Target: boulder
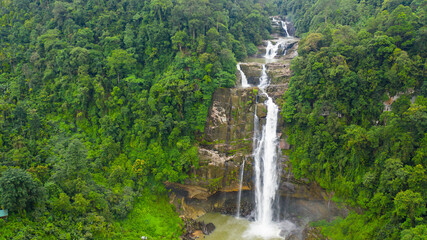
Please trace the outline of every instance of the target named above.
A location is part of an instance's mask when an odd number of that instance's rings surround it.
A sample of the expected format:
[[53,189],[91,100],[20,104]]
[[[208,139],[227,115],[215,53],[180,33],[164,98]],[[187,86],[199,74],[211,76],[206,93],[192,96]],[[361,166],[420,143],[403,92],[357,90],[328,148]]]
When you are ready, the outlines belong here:
[[203,228],[203,233],[206,235],[208,235],[214,231],[216,227],[215,226],[213,223],[210,223],[206,224]]

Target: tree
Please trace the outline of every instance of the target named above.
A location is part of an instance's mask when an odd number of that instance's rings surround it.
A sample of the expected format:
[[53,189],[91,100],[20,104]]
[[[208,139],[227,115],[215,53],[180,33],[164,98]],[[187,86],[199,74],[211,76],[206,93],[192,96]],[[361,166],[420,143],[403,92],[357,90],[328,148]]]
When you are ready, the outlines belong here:
[[206,35],[207,47],[207,52],[210,53],[218,54],[218,53],[220,50],[220,46],[219,39],[220,35],[216,28],[210,28]]
[[423,224],[424,225],[419,225],[414,228],[403,230],[401,234],[401,240],[425,240],[427,235],[427,225]]
[[11,211],[15,211],[22,212],[22,210],[29,210],[33,209],[36,204],[41,201],[44,194],[44,192],[39,182],[34,181],[33,177],[30,174],[23,170],[18,168],[10,168],[2,173],[0,180],[0,203],[2,207]]
[[117,76],[117,82],[118,84],[120,80],[120,76],[122,76],[128,73],[132,70],[136,63],[136,61],[131,54],[127,53],[125,50],[121,49],[117,49],[113,51],[111,56],[107,58],[108,65],[110,68],[110,73],[112,74],[116,74]]
[[171,0],[152,0],[151,3],[153,10],[157,10],[157,14],[159,18],[160,22],[162,22],[162,15],[164,15],[165,14],[167,10],[171,9],[173,6],[173,4]]
[[179,49],[181,53],[182,51],[182,47],[185,43],[187,41],[188,37],[187,33],[183,31],[177,31],[174,36],[171,38],[174,50],[175,49]]
[[[90,176],[88,169],[87,154],[86,148],[82,142],[78,139],[74,139],[69,145],[64,154],[64,159],[60,161],[57,165],[57,170],[53,177],[58,184],[64,190],[68,193],[74,193],[78,185],[85,186],[86,184],[85,180],[87,180]],[[79,192],[82,189],[78,189]]]
[[422,220],[422,217],[425,212],[425,202],[422,197],[420,193],[409,190],[399,192],[396,196],[394,200],[394,205],[395,207],[394,214],[401,219],[406,220],[405,222],[410,224],[411,228],[415,226],[416,219],[420,217]]

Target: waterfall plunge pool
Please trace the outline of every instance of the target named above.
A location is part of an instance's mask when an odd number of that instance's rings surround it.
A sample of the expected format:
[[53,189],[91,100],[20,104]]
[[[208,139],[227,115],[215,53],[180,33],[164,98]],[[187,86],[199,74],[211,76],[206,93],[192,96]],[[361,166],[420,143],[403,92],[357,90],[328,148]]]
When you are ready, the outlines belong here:
[[[276,223],[272,225],[271,224],[266,226],[260,225],[256,222],[251,222],[244,218],[237,218],[233,216],[223,215],[219,213],[208,213],[198,219],[199,221],[203,221],[206,223],[213,223],[216,228],[210,235],[205,236],[205,240],[249,240],[247,239],[256,240],[280,240],[290,233],[297,228],[294,224],[288,221],[280,222]],[[280,236],[284,234],[285,236]]]
[[[216,228],[210,235],[205,236],[205,239],[210,240],[271,240],[286,239],[299,240],[303,239],[303,232],[310,222],[322,220],[331,221],[339,216],[344,218],[347,214],[347,209],[338,207],[334,202],[329,203],[327,200],[300,198],[292,197],[288,195],[281,195],[277,204],[278,208],[275,208],[274,212],[276,216],[275,219],[281,219],[270,223],[272,226],[263,227],[254,220],[254,209],[251,214],[246,211],[246,217],[236,218],[236,212],[230,212],[229,215],[224,215],[218,212],[219,210],[215,212],[208,212],[196,220],[207,223],[213,223]],[[211,205],[224,205],[231,204],[227,209],[238,200],[238,192],[229,193],[217,193],[211,199]],[[246,190],[248,191],[242,191],[242,202],[254,204],[255,192]],[[196,206],[204,206],[206,209],[211,208],[206,205],[196,205],[202,201],[193,200],[187,203]],[[267,234],[263,234],[263,229],[267,230]],[[256,235],[262,234],[262,237]]]

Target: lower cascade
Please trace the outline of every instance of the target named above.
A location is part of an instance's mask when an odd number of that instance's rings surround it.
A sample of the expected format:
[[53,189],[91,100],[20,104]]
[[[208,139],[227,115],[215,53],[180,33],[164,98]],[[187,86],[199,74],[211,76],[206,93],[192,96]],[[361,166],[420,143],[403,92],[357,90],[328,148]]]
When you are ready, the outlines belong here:
[[[267,107],[266,123],[259,135],[262,138],[255,140],[258,142],[253,154],[255,162],[255,183],[256,189],[255,193],[256,205],[256,221],[257,221],[263,224],[270,224],[273,219],[273,205],[278,187],[277,158],[277,133],[278,107],[268,95],[263,88],[269,85],[264,83],[263,79],[260,82],[260,90],[268,97],[265,103]],[[266,76],[266,69],[263,64],[263,72],[261,78]],[[255,132],[259,132],[259,129],[254,129]]]
[[257,236],[266,239],[279,237],[284,231],[288,232],[294,229],[295,225],[288,221],[286,224],[278,223],[279,217],[274,214],[277,208],[276,204],[277,193],[279,184],[278,159],[277,127],[279,108],[265,90],[269,84],[266,66],[263,65],[260,79],[259,88],[263,94],[267,97],[265,104],[267,108],[267,113],[265,125],[260,130],[259,121],[255,113],[254,130],[254,142],[255,146],[253,154],[254,159],[255,185],[255,222],[251,224],[251,228],[245,233],[249,236]]
[[[279,171],[278,158],[279,148],[277,131],[279,108],[268,94],[266,90],[270,83],[267,73],[267,67],[263,63],[258,87],[263,95],[268,99],[264,103],[267,110],[265,125],[261,126],[255,110],[254,119],[254,135],[253,139],[254,145],[253,151],[254,165],[255,202],[254,221],[243,235],[250,239],[251,238],[272,239],[286,237],[289,233],[297,228],[296,225],[286,220],[280,221],[279,207],[278,205]],[[271,41],[267,42],[266,54],[264,56],[265,59],[273,59],[277,56],[279,48],[286,43],[280,38],[274,45]],[[242,76],[242,87],[248,87],[246,77],[238,64],[238,69]],[[286,36],[290,38],[287,28],[286,22],[280,21]],[[240,206],[238,206],[238,215],[239,217]]]

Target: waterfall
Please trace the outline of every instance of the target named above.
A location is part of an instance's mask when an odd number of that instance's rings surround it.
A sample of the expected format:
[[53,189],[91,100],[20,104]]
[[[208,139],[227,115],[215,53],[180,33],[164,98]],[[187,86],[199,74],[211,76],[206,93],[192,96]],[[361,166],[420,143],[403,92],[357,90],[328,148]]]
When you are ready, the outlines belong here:
[[275,18],[276,17],[272,17],[272,21],[275,25],[276,24],[280,26],[280,21]]
[[240,63],[237,64],[237,69],[240,73],[241,77],[241,84],[243,88],[250,87],[250,85],[248,83],[247,78],[243,71],[241,70]]
[[[244,237],[248,239],[270,239],[285,238],[293,231],[297,228],[295,224],[285,219],[280,219],[281,214],[279,207],[280,201],[278,192],[280,175],[279,164],[280,154],[277,131],[279,112],[279,108],[268,94],[266,89],[270,86],[270,80],[267,74],[267,66],[263,63],[259,83],[259,94],[265,96],[264,104],[267,110],[265,118],[260,119],[258,115],[258,96],[257,99],[257,105],[255,105],[253,147],[253,157],[255,204],[254,215],[255,220],[245,233]],[[267,41],[266,52],[264,56],[265,60],[275,59],[279,53],[279,49],[283,49],[283,55],[287,54],[286,50],[291,42],[295,40],[289,34],[287,27],[287,22],[279,20],[273,17],[272,22],[280,26],[285,30],[287,38],[276,38],[275,42]]]
[[262,67],[261,77],[260,78],[259,85],[258,87],[262,90],[265,95],[266,93],[264,91],[266,87],[268,87],[269,84],[268,77],[265,64],[263,64]]
[[286,37],[290,37],[289,33],[288,32],[287,26],[287,22],[283,21],[281,21],[282,27],[285,31],[286,35]]
[[237,211],[236,216],[238,219],[240,216],[240,208],[241,198],[242,186],[243,182],[244,170],[246,158],[245,158],[241,166],[240,173],[240,179],[238,195],[237,207]]
[[263,225],[270,225],[273,220],[273,204],[278,188],[277,157],[277,135],[276,131],[277,127],[278,111],[278,107],[274,103],[271,97],[268,97],[268,99],[265,103],[267,107],[267,112],[266,123],[262,131],[262,136],[254,153],[256,178],[256,221]]
[[271,41],[268,41],[268,42],[266,50],[265,58],[268,59],[274,59],[274,58],[277,54],[279,44],[274,45]]
[[254,150],[253,154],[254,158],[255,182],[255,225],[251,230],[252,234],[265,237],[278,236],[280,230],[273,221],[275,208],[274,204],[279,186],[279,176],[277,162],[278,145],[277,140],[278,106],[274,103],[272,98],[266,93],[265,88],[269,86],[269,81],[265,64],[263,65],[260,79],[259,88],[264,95],[268,98],[265,102],[267,109],[266,123],[260,132],[259,120],[255,110],[254,129]]
[[285,50],[288,44],[286,40],[287,39],[280,39],[275,43],[277,44],[274,44],[270,41],[267,42],[266,53],[264,56],[264,58],[269,59],[273,59],[277,56],[279,49],[280,48]]

